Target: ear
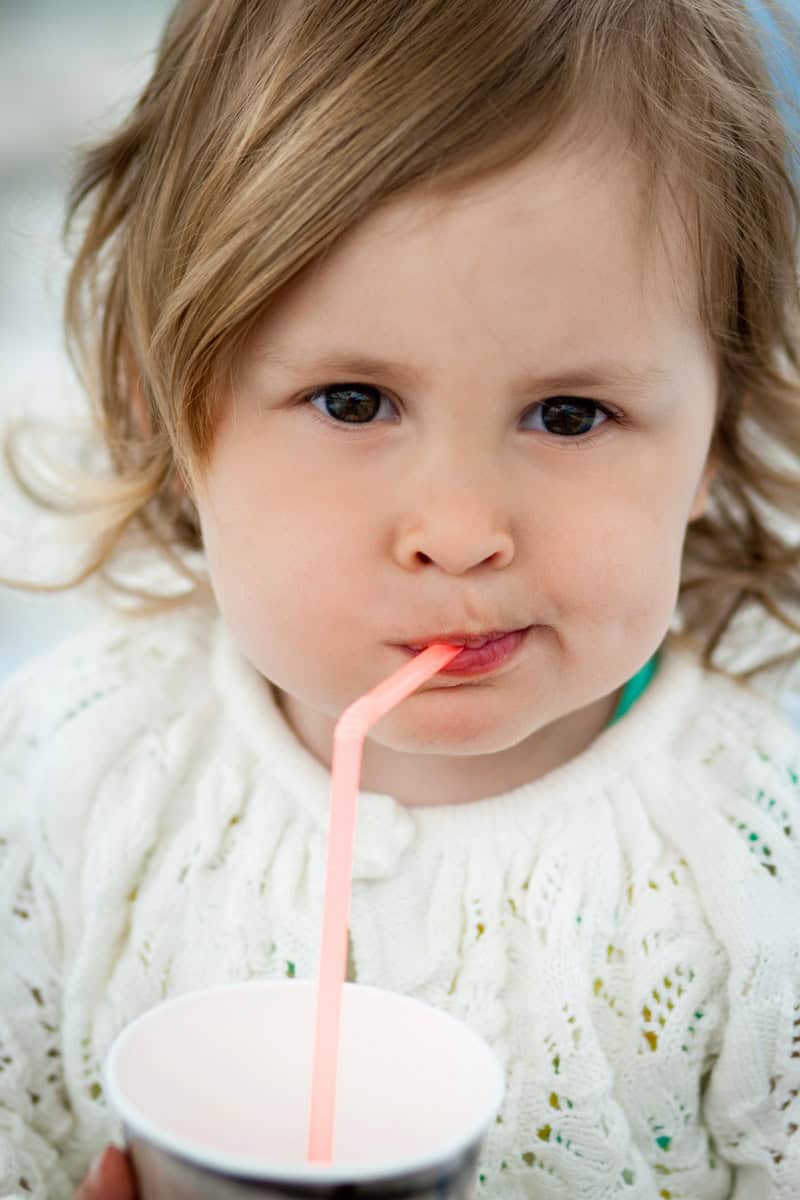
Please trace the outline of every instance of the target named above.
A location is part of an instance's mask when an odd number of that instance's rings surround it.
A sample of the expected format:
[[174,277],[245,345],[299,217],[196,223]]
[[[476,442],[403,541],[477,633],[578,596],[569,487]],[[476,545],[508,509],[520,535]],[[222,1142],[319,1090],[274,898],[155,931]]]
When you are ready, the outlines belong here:
[[145,438],[151,437],[153,431],[150,413],[140,386],[139,369],[127,337],[123,335],[121,351],[122,368],[131,406],[131,411],[134,425]]
[[[153,434],[153,425],[150,411],[140,385],[139,369],[127,338],[122,343],[122,362],[129,395],[133,420],[135,426],[144,438],[149,439]],[[179,472],[176,471],[174,480],[170,486],[170,491],[179,496],[188,496],[189,492]]]
[[718,472],[719,466],[719,457],[713,443],[707,457],[705,465],[694,496],[689,518],[690,522],[698,519],[705,515],[710,488]]

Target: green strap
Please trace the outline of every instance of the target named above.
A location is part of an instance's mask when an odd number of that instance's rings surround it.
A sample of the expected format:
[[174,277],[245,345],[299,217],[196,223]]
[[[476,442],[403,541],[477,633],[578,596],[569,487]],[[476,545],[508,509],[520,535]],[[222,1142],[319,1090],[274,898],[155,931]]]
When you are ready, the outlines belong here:
[[650,660],[630,679],[624,687],[617,707],[607,727],[612,725],[628,712],[628,711],[648,687],[657,670],[660,653],[656,652]]

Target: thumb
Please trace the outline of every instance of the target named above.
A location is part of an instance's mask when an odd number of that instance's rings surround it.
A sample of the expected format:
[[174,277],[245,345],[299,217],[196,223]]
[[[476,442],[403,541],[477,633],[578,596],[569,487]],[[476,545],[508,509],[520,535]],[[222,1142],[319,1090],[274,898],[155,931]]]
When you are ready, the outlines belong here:
[[135,1180],[129,1158],[124,1152],[113,1146],[109,1146],[94,1161],[87,1177],[76,1195],[75,1200],[137,1200]]

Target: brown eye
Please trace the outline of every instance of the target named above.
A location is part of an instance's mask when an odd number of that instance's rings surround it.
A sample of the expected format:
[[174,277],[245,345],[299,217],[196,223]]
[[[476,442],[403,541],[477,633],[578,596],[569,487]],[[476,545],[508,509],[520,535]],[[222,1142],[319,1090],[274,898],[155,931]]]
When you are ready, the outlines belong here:
[[610,415],[594,400],[572,397],[558,397],[542,402],[534,411],[534,428],[548,433],[554,436],[566,438],[580,436],[590,432],[606,421]]
[[369,385],[336,384],[319,389],[309,398],[312,403],[316,400],[322,400],[324,414],[339,422],[354,424],[362,424],[371,422],[380,410],[382,395],[378,389]]

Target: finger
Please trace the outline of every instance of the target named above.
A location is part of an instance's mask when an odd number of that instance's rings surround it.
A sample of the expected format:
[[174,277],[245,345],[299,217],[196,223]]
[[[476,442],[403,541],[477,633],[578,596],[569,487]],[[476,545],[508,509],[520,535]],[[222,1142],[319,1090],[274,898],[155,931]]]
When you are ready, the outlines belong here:
[[124,1152],[110,1145],[95,1162],[89,1174],[76,1194],[75,1200],[137,1200],[135,1181],[129,1158]]
[[109,1146],[106,1152],[104,1163],[104,1178],[109,1190],[109,1200],[113,1194],[114,1200],[137,1200],[137,1193],[134,1175],[129,1157],[126,1153],[114,1146]]

